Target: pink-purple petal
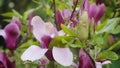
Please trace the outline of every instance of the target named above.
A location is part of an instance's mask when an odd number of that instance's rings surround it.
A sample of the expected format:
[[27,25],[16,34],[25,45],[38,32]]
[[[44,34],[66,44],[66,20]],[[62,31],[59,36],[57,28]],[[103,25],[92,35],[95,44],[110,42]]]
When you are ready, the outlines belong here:
[[95,68],[95,65],[92,59],[84,49],[80,49],[79,56],[79,68]]
[[18,38],[20,34],[20,31],[18,26],[16,25],[18,24],[12,23],[8,24],[4,29],[6,34],[6,38],[5,41],[6,39],[6,44],[8,49],[12,50],[16,49],[17,45],[16,45]]
[[17,24],[17,25],[19,28],[20,30],[22,25],[21,23],[17,17],[13,17],[11,21],[11,23],[13,23]]
[[91,20],[94,19],[97,11],[97,5],[95,3],[91,5],[89,11],[89,17]]
[[70,66],[73,62],[73,55],[69,48],[63,48],[53,47],[52,54],[53,52],[53,56],[55,60],[55,61],[64,66]]
[[33,61],[41,59],[47,51],[49,49],[43,49],[37,46],[33,45],[31,46],[26,50],[25,51],[22,55],[21,58],[23,61],[32,61],[33,63]]
[[84,0],[82,6],[82,11],[89,11],[89,5],[90,7],[89,0]]
[[106,5],[102,4],[98,6],[98,9],[96,13],[95,20],[96,25],[100,19],[101,19],[104,14],[105,10],[105,6]]
[[1,52],[0,53],[0,68],[15,68],[15,62],[12,62],[8,59],[10,58]]
[[58,10],[56,13],[56,19],[58,24],[61,25],[59,24],[64,24],[65,23],[64,20],[62,13],[62,11]]

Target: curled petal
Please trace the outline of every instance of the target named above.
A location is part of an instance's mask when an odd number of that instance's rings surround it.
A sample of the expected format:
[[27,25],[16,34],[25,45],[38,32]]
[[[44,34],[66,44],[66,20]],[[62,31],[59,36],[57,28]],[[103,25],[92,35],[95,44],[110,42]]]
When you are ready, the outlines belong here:
[[23,61],[28,61],[26,60],[31,61],[33,62],[33,61],[41,59],[47,51],[49,49],[41,49],[40,47],[33,45],[31,46],[26,50],[25,51],[22,55],[21,58]]
[[64,66],[70,66],[73,62],[73,55],[69,48],[61,48],[53,47],[52,54],[53,52],[53,56],[55,60],[55,61]]
[[95,65],[93,61],[87,53],[82,49],[80,49],[79,56],[79,65],[80,63],[79,68],[95,68]]

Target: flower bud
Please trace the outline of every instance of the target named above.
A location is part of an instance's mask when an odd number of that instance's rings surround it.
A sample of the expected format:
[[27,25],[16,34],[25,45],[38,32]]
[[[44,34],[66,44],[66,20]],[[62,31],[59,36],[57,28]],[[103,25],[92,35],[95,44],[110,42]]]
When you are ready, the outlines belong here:
[[79,21],[76,27],[76,29],[77,37],[81,40],[86,40],[88,37],[88,15],[87,11],[84,11],[80,17]]

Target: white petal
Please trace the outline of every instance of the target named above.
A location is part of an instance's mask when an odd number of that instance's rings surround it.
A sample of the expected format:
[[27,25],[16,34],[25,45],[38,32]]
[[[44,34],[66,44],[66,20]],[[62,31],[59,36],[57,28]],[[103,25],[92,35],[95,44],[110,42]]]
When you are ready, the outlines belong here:
[[44,21],[38,16],[36,16],[32,18],[31,24],[33,28],[33,34],[37,40],[41,42],[41,38],[45,35],[49,35],[47,29],[46,31],[46,26]]
[[42,49],[38,46],[33,45],[31,46],[22,54],[21,58],[23,61],[27,61],[28,60],[33,62],[33,61],[41,59],[47,51],[49,49]]
[[96,64],[96,68],[102,68],[102,63],[100,62],[95,62]]
[[6,38],[6,34],[4,30],[0,29],[0,36],[1,36],[5,39]]
[[52,54],[53,52],[53,56],[55,60],[55,61],[64,66],[70,66],[73,62],[73,55],[69,48],[61,48],[53,47]]
[[102,64],[102,65],[106,64],[110,64],[112,62],[108,60],[106,62],[105,60]]

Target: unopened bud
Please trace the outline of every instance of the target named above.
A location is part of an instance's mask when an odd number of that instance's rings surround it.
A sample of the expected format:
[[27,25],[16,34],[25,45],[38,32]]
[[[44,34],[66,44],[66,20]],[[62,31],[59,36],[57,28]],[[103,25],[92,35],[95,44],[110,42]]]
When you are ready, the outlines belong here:
[[80,17],[79,21],[76,27],[77,37],[81,40],[86,40],[88,37],[88,15],[87,11],[84,11]]

